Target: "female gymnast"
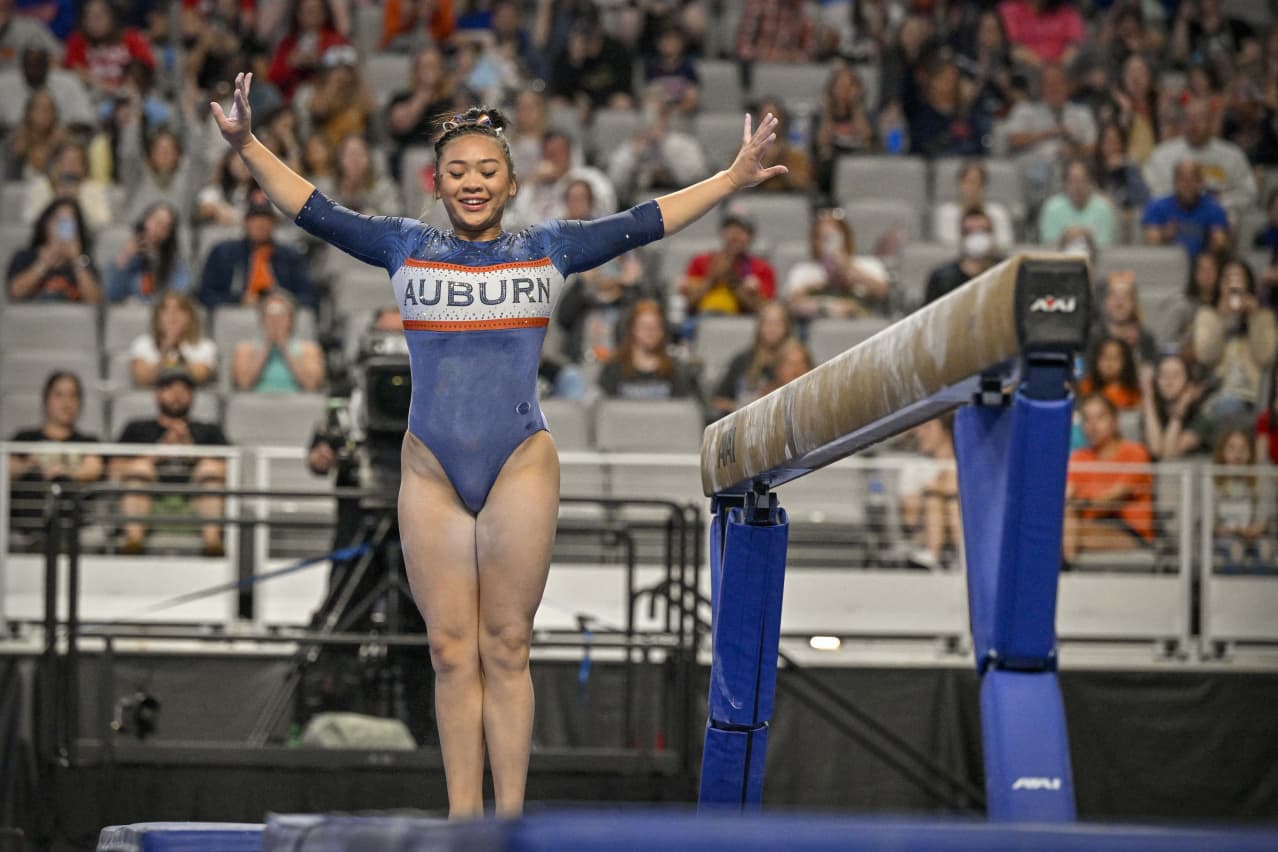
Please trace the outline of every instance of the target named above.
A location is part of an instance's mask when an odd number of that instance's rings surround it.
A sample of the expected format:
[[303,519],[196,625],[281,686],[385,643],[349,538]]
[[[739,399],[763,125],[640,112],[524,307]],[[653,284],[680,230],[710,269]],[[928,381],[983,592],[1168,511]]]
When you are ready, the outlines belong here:
[[229,110],[210,104],[223,135],[273,202],[303,229],[389,274],[409,344],[413,387],[398,506],[407,577],[427,627],[436,679],[436,713],[452,818],[481,815],[484,748],[490,761],[498,815],[522,812],[535,704],[528,660],[533,622],[545,586],[556,527],[559,492],[559,457],[535,396],[539,354],[553,306],[568,275],[593,268],[634,248],[681,230],[735,192],[786,172],[785,166],[763,167],[760,156],[775,136],[776,118],[767,114],[754,132],[746,116],[742,146],[731,167],[701,182],[619,214],[592,221],[550,221],[513,234],[502,230],[502,211],[519,190],[501,115],[475,107],[443,123],[436,145],[435,197],[444,205],[453,230],[441,231],[415,219],[363,216],[336,205],[278,159],[252,135],[248,99],[253,75],[239,74]]

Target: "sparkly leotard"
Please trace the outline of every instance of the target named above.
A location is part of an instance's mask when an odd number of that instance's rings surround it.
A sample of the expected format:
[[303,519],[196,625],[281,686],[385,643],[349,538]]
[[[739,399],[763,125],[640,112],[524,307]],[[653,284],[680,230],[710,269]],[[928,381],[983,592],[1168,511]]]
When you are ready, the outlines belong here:
[[478,513],[508,456],[529,436],[548,427],[537,400],[537,377],[541,348],[552,310],[561,293],[565,276],[588,269],[665,235],[659,206],[652,200],[625,212],[594,221],[553,221],[483,242],[466,241],[414,219],[363,216],[340,206],[316,190],[294,220],[300,227],[360,260],[387,269],[402,317],[411,358],[412,392],[408,429],[434,453],[466,507]]

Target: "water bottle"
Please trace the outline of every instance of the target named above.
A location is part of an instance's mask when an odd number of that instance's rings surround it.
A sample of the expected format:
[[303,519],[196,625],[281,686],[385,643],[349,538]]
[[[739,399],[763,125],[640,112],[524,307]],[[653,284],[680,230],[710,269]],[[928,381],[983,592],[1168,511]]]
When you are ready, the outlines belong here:
[[894,125],[888,129],[885,138],[885,148],[888,153],[893,154],[898,154],[902,153],[903,147],[903,134],[900,126]]

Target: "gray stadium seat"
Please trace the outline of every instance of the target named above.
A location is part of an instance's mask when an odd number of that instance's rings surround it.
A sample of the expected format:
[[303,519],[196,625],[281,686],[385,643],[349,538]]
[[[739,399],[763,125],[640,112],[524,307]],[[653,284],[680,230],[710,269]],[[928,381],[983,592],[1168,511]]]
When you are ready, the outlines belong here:
[[799,241],[797,240],[774,245],[769,253],[769,257],[774,267],[776,273],[778,298],[784,298],[786,282],[791,269],[797,264],[811,259],[811,247],[808,240]]
[[96,347],[89,349],[30,349],[0,353],[0,390],[6,391],[19,390],[34,390],[42,388],[49,374],[55,370],[65,370],[76,374],[86,388],[97,386],[99,379],[99,357]]
[[151,324],[152,306],[138,303],[125,303],[106,307],[103,335],[103,350],[107,355],[128,350],[134,340],[141,334],[149,333]]
[[691,259],[700,254],[716,250],[720,244],[718,237],[698,238],[688,238],[681,233],[675,237],[662,241],[661,271],[666,284],[666,291],[672,294],[678,282],[683,276]]
[[826,318],[814,320],[809,327],[808,345],[816,363],[825,362],[874,335],[892,323],[889,319],[877,317],[865,317],[853,319],[842,319]]
[[93,250],[94,260],[104,280],[115,258],[133,233],[131,225],[124,223],[108,225],[95,234]]
[[362,67],[364,78],[379,108],[384,107],[392,94],[409,87],[413,57],[407,54],[400,54],[381,52],[375,52],[365,57]]
[[[744,113],[738,111],[729,113],[719,112],[703,112],[695,117],[694,124],[696,137],[706,154],[708,166],[712,172],[729,166],[733,161],[741,146]],[[706,103],[704,108],[714,108],[714,105]]]
[[[998,201],[1007,205],[1015,220],[1024,218],[1025,205],[1020,171],[1012,160],[999,158],[989,158],[982,161],[988,177],[986,198],[991,201]],[[958,199],[957,174],[966,158],[943,158],[935,161],[933,165],[932,201],[937,204]]]
[[226,401],[225,429],[230,440],[237,445],[259,446],[263,445],[306,446],[316,423],[323,417],[325,410],[325,395],[316,393],[274,394],[248,392],[231,394]]
[[127,390],[133,387],[131,368],[131,357],[129,351],[125,349],[106,353],[107,362],[105,375],[107,387],[114,390]]
[[697,357],[701,359],[701,387],[708,393],[713,393],[733,357],[739,352],[749,346],[754,337],[754,317],[742,316],[712,316],[703,317],[697,324]]
[[604,399],[597,404],[595,415],[595,434],[597,447],[602,451],[627,452],[694,453],[698,451],[704,426],[704,418],[700,407],[695,400],[638,400]]
[[1094,271],[1094,286],[1099,287],[1110,273],[1121,270],[1134,271],[1140,305],[1143,312],[1152,311],[1163,298],[1183,293],[1189,272],[1189,266],[1186,254],[1179,246],[1114,246],[1101,252]]
[[810,201],[805,196],[786,194],[756,194],[746,196],[733,203],[734,208],[738,203],[753,216],[757,224],[756,245],[772,246],[782,242],[795,241],[806,241],[809,237],[812,217]]
[[7,352],[69,344],[76,346],[97,348],[97,306],[84,304],[64,304],[41,302],[8,305],[0,317],[0,348]]
[[854,232],[858,253],[863,254],[877,253],[876,246],[880,239],[897,226],[905,228],[904,237],[905,243],[920,232],[919,209],[905,202],[888,199],[875,199],[844,204],[845,219]]
[[595,163],[602,168],[606,168],[613,152],[629,142],[643,121],[643,115],[635,109],[614,109],[606,108],[595,111],[591,131],[591,143]]
[[[20,225],[26,205],[27,191],[27,184],[22,181],[0,183],[0,221],[8,225]],[[22,226],[27,228],[29,236],[31,226]]]
[[901,255],[896,286],[907,309],[910,310],[922,304],[925,296],[927,280],[934,268],[957,259],[957,252],[941,244],[913,241],[905,245]]
[[[43,408],[40,390],[19,390],[6,392],[0,400],[0,441],[8,440],[17,430],[39,426],[43,419]],[[81,413],[77,426],[80,431],[103,438],[107,437],[104,433],[105,420],[101,395],[91,388],[85,388],[81,406]]]
[[702,60],[695,64],[700,82],[700,103],[704,109],[726,112],[740,109],[743,105],[743,93],[741,88],[739,67],[736,62],[721,60]]
[[765,97],[775,97],[788,106],[797,104],[812,107],[817,104],[829,73],[830,64],[771,62],[755,62],[752,69],[751,94],[753,101]]
[[429,199],[420,179],[420,172],[434,163],[434,149],[426,146],[414,146],[405,149],[401,161],[400,194],[404,201],[407,214],[416,217]]
[[923,210],[928,204],[927,166],[923,158],[896,156],[868,156],[846,155],[839,158],[836,164],[833,192],[840,204],[868,199],[885,198],[903,200]]
[[251,306],[223,305],[214,310],[211,317],[212,337],[218,349],[220,358],[229,365],[237,342],[245,340],[257,340],[261,336],[256,308]]
[[[110,435],[112,440],[118,437],[126,424],[132,420],[155,418],[157,410],[154,390],[148,389],[119,391],[110,398]],[[221,403],[218,394],[210,387],[194,390],[190,418],[198,422],[221,423]]]
[[336,316],[366,315],[381,307],[394,304],[395,296],[385,271],[374,267],[365,266],[362,270],[347,270],[333,281],[331,291],[334,307]]
[[580,401],[554,398],[541,400],[540,405],[558,448],[565,451],[589,451],[592,447],[590,436],[591,417],[588,405]]

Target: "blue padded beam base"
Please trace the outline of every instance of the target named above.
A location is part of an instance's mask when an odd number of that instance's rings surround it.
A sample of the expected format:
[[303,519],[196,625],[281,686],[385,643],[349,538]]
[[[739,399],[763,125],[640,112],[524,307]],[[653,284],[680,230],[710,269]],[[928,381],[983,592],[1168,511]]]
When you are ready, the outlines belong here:
[[993,669],[987,671],[982,679],[980,695],[988,811],[991,821],[1041,822],[1075,822],[1076,815],[1063,704],[1056,674],[1052,672],[1027,673]]

